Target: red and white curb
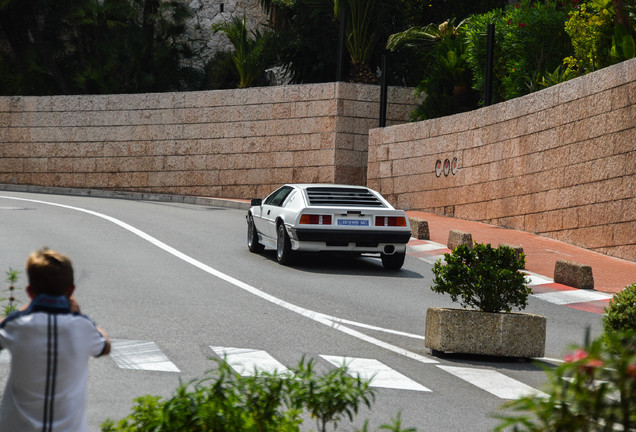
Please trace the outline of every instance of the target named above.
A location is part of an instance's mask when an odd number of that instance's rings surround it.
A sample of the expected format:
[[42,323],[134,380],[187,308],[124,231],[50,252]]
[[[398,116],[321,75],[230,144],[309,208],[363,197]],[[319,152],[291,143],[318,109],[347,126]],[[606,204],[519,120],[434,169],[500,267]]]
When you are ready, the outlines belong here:
[[[577,289],[559,283],[555,283],[553,279],[548,277],[527,271],[525,272],[529,281],[528,286],[532,287],[533,292],[531,296],[554,304],[567,306],[571,308],[599,314],[603,314],[613,296],[614,295],[592,290]],[[439,260],[444,261],[444,254],[452,252],[444,245],[426,240],[420,240],[412,238],[407,245],[407,254],[412,257],[419,259],[433,265]]]

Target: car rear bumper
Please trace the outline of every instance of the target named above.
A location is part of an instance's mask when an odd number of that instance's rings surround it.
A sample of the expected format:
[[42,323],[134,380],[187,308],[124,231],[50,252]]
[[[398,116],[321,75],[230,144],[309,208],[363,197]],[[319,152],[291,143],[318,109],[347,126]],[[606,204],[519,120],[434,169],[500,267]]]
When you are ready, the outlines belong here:
[[335,246],[344,246],[352,243],[364,246],[376,247],[380,244],[407,244],[411,236],[411,231],[401,230],[352,230],[298,229],[292,229],[290,233],[293,239],[302,242],[317,242]]

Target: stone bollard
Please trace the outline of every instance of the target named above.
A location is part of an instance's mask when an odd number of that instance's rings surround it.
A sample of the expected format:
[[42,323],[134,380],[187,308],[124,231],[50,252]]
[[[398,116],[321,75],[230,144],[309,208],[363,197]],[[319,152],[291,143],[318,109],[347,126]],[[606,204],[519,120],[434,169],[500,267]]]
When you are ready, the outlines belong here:
[[470,248],[474,247],[473,246],[472,234],[464,232],[458,230],[450,230],[447,245],[448,249],[453,250],[458,246],[463,244]]
[[[523,247],[509,244],[505,243],[503,243],[499,244],[500,248],[502,246],[510,248],[514,250],[516,259],[519,260],[521,256],[522,253],[523,255]],[[525,263],[524,261],[524,267],[522,268],[525,268]]]
[[557,260],[554,272],[554,282],[576,288],[585,289],[594,289],[594,284],[592,270],[591,266],[577,263],[565,260]]
[[409,221],[411,225],[412,235],[414,237],[421,240],[430,240],[430,234],[428,225],[427,221],[417,218],[409,217]]

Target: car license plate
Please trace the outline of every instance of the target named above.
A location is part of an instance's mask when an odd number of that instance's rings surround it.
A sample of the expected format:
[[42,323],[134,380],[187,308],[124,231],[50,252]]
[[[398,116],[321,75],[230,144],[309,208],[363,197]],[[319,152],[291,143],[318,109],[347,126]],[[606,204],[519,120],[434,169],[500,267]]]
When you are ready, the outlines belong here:
[[369,220],[365,219],[337,219],[337,224],[341,226],[369,226]]

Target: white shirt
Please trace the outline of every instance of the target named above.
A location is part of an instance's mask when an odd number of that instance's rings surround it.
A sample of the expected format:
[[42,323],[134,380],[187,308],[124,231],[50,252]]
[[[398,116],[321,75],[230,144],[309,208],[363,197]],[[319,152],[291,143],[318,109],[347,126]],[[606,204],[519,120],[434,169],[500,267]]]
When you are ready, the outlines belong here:
[[89,318],[83,315],[70,313],[67,297],[37,296],[27,310],[10,314],[0,325],[0,349],[8,349],[11,353],[11,370],[0,407],[0,432],[87,432],[86,406],[89,357],[100,357],[106,346],[106,340]]

